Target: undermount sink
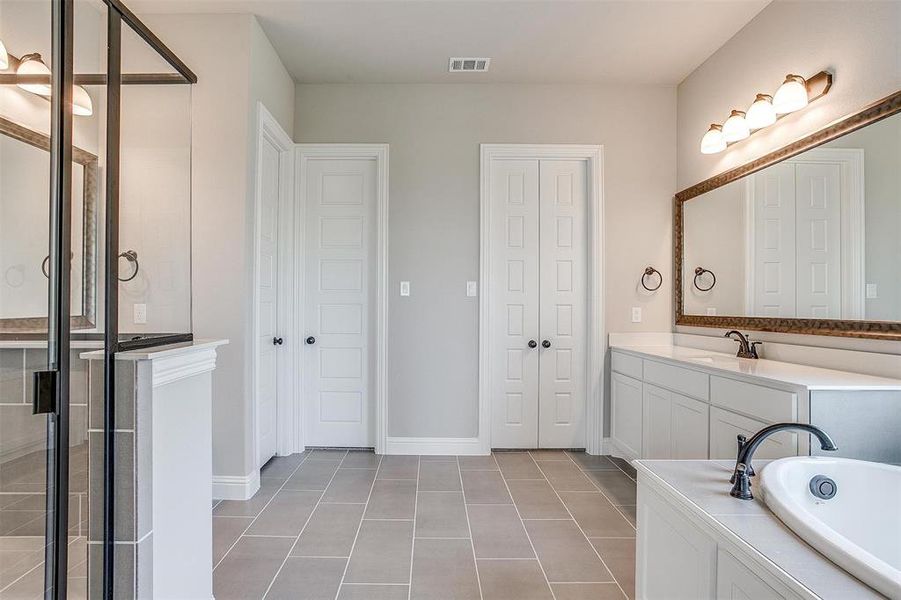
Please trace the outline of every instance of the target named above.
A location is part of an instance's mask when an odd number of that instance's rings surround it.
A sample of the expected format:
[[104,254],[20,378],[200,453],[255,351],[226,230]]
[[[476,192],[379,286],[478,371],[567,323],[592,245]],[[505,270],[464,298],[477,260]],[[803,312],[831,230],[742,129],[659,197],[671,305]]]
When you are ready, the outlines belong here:
[[727,356],[699,356],[697,357],[692,357],[688,359],[694,362],[710,364],[734,364],[738,359],[733,357]]
[[776,516],[805,541],[835,563],[865,583],[891,598],[901,598],[901,481],[901,467],[878,463],[847,459],[822,457],[791,457],[774,461],[761,469],[760,484],[763,500]]

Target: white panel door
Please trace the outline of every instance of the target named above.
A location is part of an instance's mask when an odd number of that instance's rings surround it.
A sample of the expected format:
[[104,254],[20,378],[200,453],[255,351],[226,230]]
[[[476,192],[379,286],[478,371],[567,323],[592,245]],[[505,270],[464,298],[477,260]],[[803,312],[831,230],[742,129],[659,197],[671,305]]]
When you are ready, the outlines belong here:
[[277,403],[278,383],[277,346],[274,342],[280,335],[278,328],[278,218],[280,167],[280,152],[264,135],[261,140],[260,188],[258,247],[258,330],[257,350],[258,354],[257,389],[258,406],[257,421],[258,449],[257,464],[261,466],[277,453]]
[[586,345],[587,275],[587,218],[588,199],[587,162],[583,160],[540,160],[540,241],[540,295],[539,313],[541,338],[539,380],[539,448],[585,448]]
[[[490,356],[492,421],[492,446],[496,448],[535,448],[538,444],[539,412],[539,224],[539,160],[497,160],[492,163],[490,188],[492,256],[490,270],[492,285],[491,326],[492,352]],[[530,340],[536,347],[530,348]]]
[[753,225],[754,247],[753,267],[754,273],[753,315],[771,317],[795,317],[795,302],[795,172],[794,165],[782,163],[770,167],[753,176],[754,221]]
[[374,159],[315,158],[308,161],[305,182],[305,269],[304,316],[305,330],[304,369],[304,433],[307,446],[370,447],[374,445],[373,408],[369,400],[373,388],[374,362],[373,345],[375,296],[374,292],[377,164]]
[[842,319],[841,259],[841,164],[797,163],[796,168],[796,241],[797,279],[796,318]]

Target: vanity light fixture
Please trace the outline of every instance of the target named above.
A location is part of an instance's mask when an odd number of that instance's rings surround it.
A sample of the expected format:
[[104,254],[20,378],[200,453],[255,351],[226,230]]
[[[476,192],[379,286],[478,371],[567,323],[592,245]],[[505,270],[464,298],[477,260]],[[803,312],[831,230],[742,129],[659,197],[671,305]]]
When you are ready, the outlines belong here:
[[709,129],[702,138],[701,145],[701,152],[704,154],[714,154],[725,150],[727,143],[723,134],[723,126],[716,124],[711,124]]
[[827,94],[832,84],[832,74],[827,71],[822,71],[807,79],[795,74],[788,74],[783,83],[772,97],[767,94],[759,93],[747,111],[733,110],[723,125],[712,125],[701,140],[701,153],[712,154],[725,150],[728,145],[747,138],[753,133],[773,124],[781,117],[804,108],[811,102]]
[[[41,55],[37,53],[24,55],[21,59],[16,74],[20,76],[35,75],[47,76],[51,75],[50,70],[43,61]],[[51,95],[51,85],[42,83],[19,83],[18,86],[22,89],[35,94],[49,98]]]
[[747,138],[750,134],[750,129],[746,120],[746,114],[744,111],[732,110],[730,117],[723,123],[722,130],[723,137],[727,143],[734,142]]
[[9,61],[8,54],[2,40],[0,40],[0,70],[5,70],[9,68]]
[[91,116],[93,112],[92,100],[85,88],[79,85],[75,85],[73,88],[73,103],[72,110],[74,115],[83,116]]

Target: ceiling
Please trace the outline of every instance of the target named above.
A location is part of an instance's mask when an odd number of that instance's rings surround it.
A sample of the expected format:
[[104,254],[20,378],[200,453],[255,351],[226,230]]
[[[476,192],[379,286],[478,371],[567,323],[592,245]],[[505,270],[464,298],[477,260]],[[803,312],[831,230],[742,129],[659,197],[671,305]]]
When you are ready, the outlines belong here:
[[[433,0],[399,1],[357,0],[132,0],[127,3],[138,13],[254,13],[295,81],[306,83],[446,83],[469,82],[539,83],[605,83],[678,84],[767,5],[770,0],[654,0],[604,1]],[[448,73],[448,58],[452,56],[491,57],[489,73]]]

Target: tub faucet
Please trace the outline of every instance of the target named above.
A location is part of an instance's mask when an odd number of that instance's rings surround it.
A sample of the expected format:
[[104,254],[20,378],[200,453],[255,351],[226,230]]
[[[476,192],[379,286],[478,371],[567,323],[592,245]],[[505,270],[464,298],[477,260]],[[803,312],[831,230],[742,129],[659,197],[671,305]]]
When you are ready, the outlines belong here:
[[739,343],[739,349],[736,356],[740,358],[758,359],[757,346],[762,344],[762,342],[751,342],[747,337],[737,330],[730,330],[723,336],[732,339]]
[[798,430],[805,431],[819,438],[822,450],[829,451],[837,451],[837,447],[829,435],[819,428],[813,425],[789,422],[773,424],[762,429],[756,433],[748,440],[742,435],[738,435],[738,454],[735,469],[730,481],[733,485],[730,495],[741,500],[750,500],[754,498],[751,492],[750,476],[755,475],[750,463],[757,448],[766,438],[775,433],[786,430]]

